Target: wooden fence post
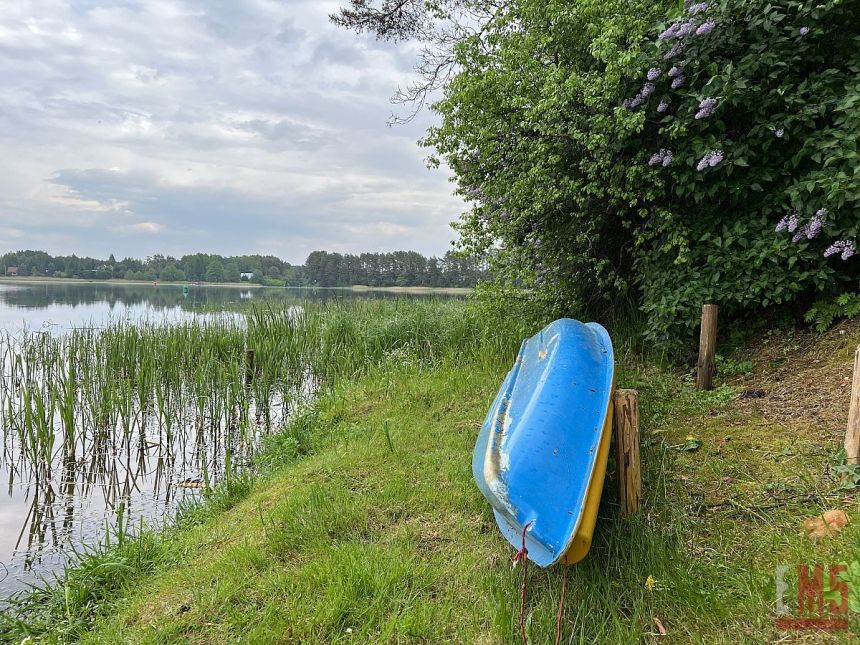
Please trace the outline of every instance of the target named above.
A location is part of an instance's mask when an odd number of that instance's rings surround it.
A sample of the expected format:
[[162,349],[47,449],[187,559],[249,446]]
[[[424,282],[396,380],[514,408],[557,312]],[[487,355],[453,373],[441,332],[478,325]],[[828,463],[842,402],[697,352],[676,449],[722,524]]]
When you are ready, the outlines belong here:
[[847,429],[844,444],[846,455],[846,460],[848,464],[860,464],[860,345],[855,354],[851,395]]
[[621,389],[614,392],[614,419],[618,476],[619,498],[622,516],[628,516],[638,510],[642,494],[642,479],[640,455],[640,444],[638,394],[636,390]]
[[713,386],[713,378],[715,370],[715,358],[718,306],[711,304],[705,304],[702,309],[699,356],[697,367],[697,390],[711,390]]

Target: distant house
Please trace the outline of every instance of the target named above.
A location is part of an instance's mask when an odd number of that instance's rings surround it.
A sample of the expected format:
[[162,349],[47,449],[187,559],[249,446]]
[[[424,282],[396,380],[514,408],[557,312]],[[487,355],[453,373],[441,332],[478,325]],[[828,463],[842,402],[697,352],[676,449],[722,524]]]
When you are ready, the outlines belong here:
[[18,275],[18,267],[16,266],[8,266],[7,268],[6,266],[6,271],[5,275],[9,277],[17,277]]
[[240,279],[243,280],[248,280],[248,281],[252,280],[254,276],[254,272],[241,272],[240,275]]

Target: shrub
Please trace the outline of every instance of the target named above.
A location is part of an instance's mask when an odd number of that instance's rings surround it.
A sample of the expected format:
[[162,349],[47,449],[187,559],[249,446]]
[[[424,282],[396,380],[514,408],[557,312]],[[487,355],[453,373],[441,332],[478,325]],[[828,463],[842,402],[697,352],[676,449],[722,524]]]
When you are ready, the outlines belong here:
[[[634,162],[649,164],[666,189],[635,229],[641,252],[637,257],[636,276],[650,321],[649,335],[661,341],[693,326],[702,302],[717,302],[727,314],[785,303],[813,293],[837,294],[856,280],[857,264],[850,251],[860,223],[860,193],[858,143],[860,136],[860,36],[860,4],[834,0],[818,3],[727,0],[691,5],[658,29],[656,44],[642,64],[654,70],[652,85],[653,95],[641,103],[647,126],[629,148]],[[661,151],[672,156],[668,164],[654,163]]]
[[619,141],[627,140],[641,130],[644,116],[621,109],[627,78],[639,72],[639,44],[658,15],[665,15],[667,4],[642,0],[586,0],[560,3],[517,0],[502,5],[494,21],[460,43],[456,51],[459,71],[434,109],[442,116],[441,126],[431,129],[425,141],[455,172],[461,193],[473,206],[458,225],[463,247],[477,255],[490,254],[500,284],[533,287],[527,295],[541,308],[555,314],[571,313],[587,305],[596,309],[629,287],[633,259],[630,232],[625,224],[657,193],[648,181],[648,167],[619,161]]
[[501,284],[531,287],[528,297],[549,314],[605,316],[610,302],[631,302],[647,313],[647,338],[664,344],[689,336],[704,302],[717,303],[728,317],[856,288],[857,260],[850,252],[860,224],[858,145],[860,134],[860,3],[831,0],[813,4],[795,1],[735,0],[679,5],[617,0],[558,3],[512,0],[483,29],[463,39],[455,50],[460,69],[435,107],[443,120],[424,140],[455,172],[460,192],[472,205],[459,224],[462,244],[473,253],[490,253]]

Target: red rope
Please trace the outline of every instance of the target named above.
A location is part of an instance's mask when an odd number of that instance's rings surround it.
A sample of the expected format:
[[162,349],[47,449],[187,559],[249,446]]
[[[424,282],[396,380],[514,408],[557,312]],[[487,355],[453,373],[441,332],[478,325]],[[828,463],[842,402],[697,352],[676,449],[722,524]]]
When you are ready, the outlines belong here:
[[562,621],[564,604],[566,595],[567,577],[567,566],[561,565],[563,568],[563,574],[562,591],[557,618],[556,630],[555,645],[559,645],[561,638],[561,625]]
[[528,552],[525,540],[526,533],[532,522],[527,522],[522,529],[521,549],[514,555],[513,562],[523,562],[523,575],[521,591],[520,624],[520,629],[522,638],[524,645],[528,643],[524,625],[525,615],[525,609],[527,590],[527,576]]

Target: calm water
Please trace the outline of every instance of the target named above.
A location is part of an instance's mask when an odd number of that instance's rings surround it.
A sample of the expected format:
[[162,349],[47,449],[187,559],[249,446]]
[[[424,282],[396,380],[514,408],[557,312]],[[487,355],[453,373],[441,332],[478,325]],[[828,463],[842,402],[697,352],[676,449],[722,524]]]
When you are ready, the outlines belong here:
[[28,284],[0,283],[0,331],[43,330],[59,333],[72,328],[103,324],[112,319],[126,318],[134,321],[144,317],[168,321],[185,319],[217,311],[234,310],[249,302],[301,300],[424,298],[429,296],[373,291],[355,292],[351,290],[218,287],[189,286],[186,294],[180,285],[117,285],[93,283],[85,284]]
[[[143,414],[134,432],[102,438],[90,437],[88,444],[69,451],[56,446],[52,462],[45,467],[34,467],[21,457],[21,441],[0,412],[2,448],[0,472],[0,601],[24,586],[61,569],[72,548],[100,541],[107,527],[116,527],[118,514],[132,527],[143,521],[153,526],[173,515],[180,501],[200,495],[200,489],[192,487],[203,477],[215,482],[223,471],[225,448],[229,447],[234,467],[242,469],[259,437],[285,421],[290,406],[282,396],[269,399],[265,411],[252,404],[244,421],[218,417],[217,425],[224,428],[203,438],[204,415],[177,409],[177,428],[201,427],[195,438],[190,431],[165,449],[162,421]],[[342,290],[195,287],[139,285],[127,286],[100,284],[23,284],[0,284],[0,323],[1,343],[11,343],[28,331],[61,336],[77,328],[99,328],[112,321],[176,322],[196,318],[232,316],[248,302],[366,298],[423,297],[376,292],[353,292]],[[10,368],[0,360],[4,379],[12,380]]]

